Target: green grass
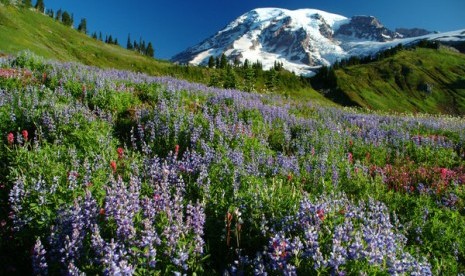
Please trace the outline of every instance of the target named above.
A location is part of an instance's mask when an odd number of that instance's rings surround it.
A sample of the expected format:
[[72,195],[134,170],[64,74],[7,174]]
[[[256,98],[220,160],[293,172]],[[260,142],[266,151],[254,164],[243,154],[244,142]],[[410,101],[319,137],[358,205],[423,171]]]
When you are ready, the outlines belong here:
[[166,74],[169,69],[171,70],[172,64],[147,57],[114,45],[110,45],[94,39],[33,10],[24,9],[13,6],[0,6],[0,50],[9,54],[13,54],[27,49],[39,55],[49,59],[53,59],[61,61],[71,61],[99,67],[123,69],[134,71],[139,71],[155,75]]
[[[379,61],[367,64],[352,66],[342,69],[336,70],[338,81],[338,88],[344,92],[352,101],[363,107],[376,110],[404,112],[412,112],[458,114],[465,115],[465,55],[443,48],[437,50],[421,48],[411,50],[404,50],[392,57]],[[432,87],[431,93],[426,92],[423,88],[426,84]]]

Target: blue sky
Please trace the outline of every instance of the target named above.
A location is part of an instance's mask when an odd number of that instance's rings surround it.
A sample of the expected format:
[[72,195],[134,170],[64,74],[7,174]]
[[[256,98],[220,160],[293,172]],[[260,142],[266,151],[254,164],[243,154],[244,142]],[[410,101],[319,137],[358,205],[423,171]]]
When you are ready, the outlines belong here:
[[60,8],[74,14],[76,26],[82,18],[86,18],[89,32],[95,31],[116,36],[121,44],[125,46],[129,32],[132,40],[142,38],[153,43],[156,57],[162,59],[166,59],[214,34],[240,15],[252,9],[262,7],[277,7],[290,9],[309,8],[319,9],[349,17],[355,15],[375,15],[387,28],[405,27],[409,28],[416,27],[443,32],[460,29],[465,29],[465,0],[312,0],[238,0],[234,1],[216,0],[157,0],[153,1],[135,0],[130,1],[112,0],[44,0],[47,9],[51,8],[55,11]]

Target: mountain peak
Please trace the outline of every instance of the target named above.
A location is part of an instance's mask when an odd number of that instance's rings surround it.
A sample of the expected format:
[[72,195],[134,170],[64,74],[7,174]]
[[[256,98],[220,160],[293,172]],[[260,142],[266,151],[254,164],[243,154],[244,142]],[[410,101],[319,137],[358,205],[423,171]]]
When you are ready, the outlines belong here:
[[231,61],[238,60],[244,63],[246,59],[252,62],[260,61],[265,69],[272,68],[276,62],[282,63],[284,68],[301,75],[311,75],[313,70],[323,65],[329,65],[340,59],[348,58],[353,55],[369,55],[401,43],[410,43],[411,39],[402,42],[400,38],[408,36],[388,29],[374,16],[354,16],[349,19],[344,16],[315,9],[305,9],[291,10],[279,8],[257,8],[240,16],[214,35],[198,44],[174,56],[171,61],[182,63],[188,63],[198,65],[206,65],[210,56],[218,57],[224,54]]

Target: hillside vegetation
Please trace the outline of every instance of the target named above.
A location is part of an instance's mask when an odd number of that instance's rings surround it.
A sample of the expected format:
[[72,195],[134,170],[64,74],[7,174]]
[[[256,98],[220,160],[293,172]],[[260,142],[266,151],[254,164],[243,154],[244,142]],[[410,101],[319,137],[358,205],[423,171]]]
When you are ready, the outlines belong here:
[[32,9],[21,8],[13,5],[4,6],[0,5],[0,50],[6,53],[13,54],[26,49],[46,58],[62,61],[71,61],[101,67],[125,69],[137,72],[143,72],[155,75],[161,75],[175,72],[171,63],[156,60],[125,49],[119,46],[107,44],[92,38],[51,18]]
[[15,54],[20,51],[29,50],[38,55],[47,58],[61,61],[76,62],[103,68],[113,68],[145,73],[154,76],[170,76],[204,84],[222,87],[256,91],[262,93],[277,93],[301,99],[310,100],[323,105],[335,105],[330,101],[326,99],[314,90],[301,78],[283,70],[279,72],[274,72],[259,70],[251,76],[240,66],[227,65],[228,68],[206,68],[202,67],[178,65],[165,61],[157,60],[125,49],[119,46],[105,43],[88,36],[32,9],[27,9],[11,5],[5,6],[0,5],[0,51],[9,54]]
[[337,81],[337,88],[332,88],[332,91],[328,93],[328,97],[333,99],[342,104],[356,105],[375,110],[406,112],[412,112],[452,114],[465,114],[465,55],[441,46],[439,49],[417,48],[409,50],[403,50],[391,57],[370,63],[350,66],[335,70]]

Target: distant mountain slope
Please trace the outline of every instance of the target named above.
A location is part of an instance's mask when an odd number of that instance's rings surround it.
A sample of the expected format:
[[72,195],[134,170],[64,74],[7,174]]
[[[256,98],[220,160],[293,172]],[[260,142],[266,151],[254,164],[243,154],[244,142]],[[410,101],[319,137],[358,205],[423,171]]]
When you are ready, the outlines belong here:
[[376,110],[407,112],[420,112],[454,114],[465,115],[465,55],[443,47],[438,50],[422,48],[401,51],[394,56],[383,60],[367,64],[351,66],[336,70],[337,82],[338,89],[334,89],[326,95],[338,102],[345,104],[349,103]]
[[[316,68],[322,65],[329,65],[338,60],[354,56],[366,56],[399,44],[408,44],[420,39],[439,39],[443,41],[451,40],[465,41],[465,35],[462,31],[439,34],[431,34],[427,31],[418,29],[400,29],[400,33],[388,29],[376,18],[372,16],[354,16],[349,18],[319,10],[309,9],[290,10],[277,8],[259,8],[246,13],[230,23],[222,30],[198,44],[189,48],[173,57],[172,61],[181,63],[200,64],[206,64],[210,56],[219,56],[224,53],[230,61],[237,59],[243,63],[246,59],[253,62],[258,60],[267,68],[273,67],[275,61],[281,62],[286,70],[293,71],[300,75],[312,75]],[[411,38],[416,35],[424,35],[426,36]]]

